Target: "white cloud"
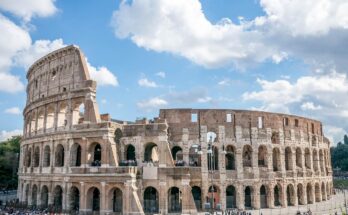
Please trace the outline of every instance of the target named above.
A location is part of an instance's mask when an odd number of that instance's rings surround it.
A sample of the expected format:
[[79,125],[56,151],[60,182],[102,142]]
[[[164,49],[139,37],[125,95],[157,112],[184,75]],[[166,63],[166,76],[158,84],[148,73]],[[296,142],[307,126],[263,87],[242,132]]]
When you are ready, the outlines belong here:
[[159,108],[167,105],[168,103],[167,101],[163,99],[158,97],[153,97],[155,98],[152,98],[138,102],[137,105],[138,108],[146,111],[150,111],[154,109],[158,109]]
[[155,88],[159,86],[153,81],[151,81],[146,78],[143,78],[138,80],[138,85],[142,87]]
[[320,110],[323,108],[319,105],[316,105],[318,106],[314,105],[314,103],[312,102],[306,102],[302,104],[301,107],[302,110]]
[[10,131],[2,130],[0,133],[0,141],[4,141],[12,137],[13,136],[22,135],[22,130],[18,129],[17,129]]
[[19,76],[16,76],[11,74],[5,73],[1,73],[0,71],[0,91],[10,93],[15,93],[23,91],[25,88],[24,84],[21,81]]
[[98,86],[109,86],[107,85],[113,86],[117,86],[119,85],[117,77],[105,67],[103,66],[97,68],[91,65],[86,58],[87,65],[91,78],[97,82]]
[[229,86],[231,84],[231,80],[227,78],[225,78],[217,83],[219,84],[217,85],[224,86]]
[[6,109],[5,110],[4,112],[10,114],[16,115],[20,115],[21,114],[21,110],[17,107],[14,107]]
[[10,12],[26,21],[27,22],[31,20],[31,18],[35,16],[40,17],[45,17],[50,16],[56,13],[57,9],[54,4],[55,0],[1,0],[0,3],[0,9],[6,11]]
[[206,97],[200,98],[197,99],[197,102],[200,103],[207,103],[212,101],[213,99],[211,97],[207,96]]
[[324,125],[324,132],[326,137],[330,140],[333,145],[335,145],[340,141],[342,140],[344,135],[348,133],[348,131],[340,127],[338,127],[330,125]]
[[185,57],[195,63],[207,67],[216,67],[233,64],[237,66],[243,65],[250,61],[255,62],[261,62],[271,57],[278,52],[271,46],[266,46],[260,41],[261,35],[246,24],[235,25],[229,18],[224,18],[215,24],[210,22],[204,15],[201,4],[198,0],[178,0],[174,1],[162,0],[157,1],[147,0],[134,0],[132,1],[122,1],[118,10],[113,13],[112,22],[117,37],[122,38],[130,37],[132,41],[140,47],[159,52],[168,52]]
[[166,73],[162,71],[157,73],[156,74],[156,75],[162,78],[165,78],[166,77]]

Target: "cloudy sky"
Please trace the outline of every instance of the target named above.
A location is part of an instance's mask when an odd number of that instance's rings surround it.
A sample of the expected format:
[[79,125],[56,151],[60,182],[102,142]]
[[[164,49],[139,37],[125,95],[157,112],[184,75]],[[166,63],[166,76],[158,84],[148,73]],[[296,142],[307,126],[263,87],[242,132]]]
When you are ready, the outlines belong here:
[[317,119],[323,121],[326,135],[335,142],[339,141],[348,129],[348,2],[344,0],[156,0],[130,0],[126,1],[106,0],[101,1],[93,0],[0,0],[0,140],[21,132],[23,123],[22,110],[26,101],[26,70],[36,59],[53,50],[71,44],[76,44],[82,49],[88,59],[88,65],[91,75],[98,83],[97,99],[102,113],[110,113],[114,119],[133,120],[138,117],[155,117],[159,108],[175,108],[180,107],[250,109],[289,113]]

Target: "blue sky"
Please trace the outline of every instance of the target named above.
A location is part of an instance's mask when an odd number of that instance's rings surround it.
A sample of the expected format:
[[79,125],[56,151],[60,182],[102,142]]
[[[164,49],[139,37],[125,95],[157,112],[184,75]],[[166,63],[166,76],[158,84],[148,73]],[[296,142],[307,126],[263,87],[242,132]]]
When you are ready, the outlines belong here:
[[326,135],[336,142],[348,131],[347,64],[344,60],[347,56],[348,16],[345,12],[348,7],[344,2],[327,0],[303,2],[299,0],[180,0],[176,1],[164,0],[103,1],[89,0],[64,1],[60,0],[5,0],[0,2],[0,30],[6,33],[0,36],[0,85],[0,139],[22,131],[23,118],[21,112],[25,104],[26,68],[38,58],[51,51],[69,44],[77,44],[82,50],[88,59],[94,78],[98,84],[97,98],[101,113],[110,113],[114,119],[134,120],[138,117],[153,117],[158,115],[159,108],[176,108],[180,107],[209,108],[252,109],[289,113],[310,117],[323,121]]

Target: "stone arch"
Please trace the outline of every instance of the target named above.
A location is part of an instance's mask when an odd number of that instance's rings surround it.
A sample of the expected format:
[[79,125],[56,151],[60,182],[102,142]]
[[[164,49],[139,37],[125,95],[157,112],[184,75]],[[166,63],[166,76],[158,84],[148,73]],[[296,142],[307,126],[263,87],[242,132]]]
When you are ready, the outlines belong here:
[[97,142],[95,142],[91,144],[88,151],[88,160],[91,166],[101,166],[102,156],[102,150],[101,145]]
[[60,212],[62,210],[63,196],[63,190],[61,186],[57,185],[54,190],[53,195],[53,203],[54,211],[56,212]]
[[258,149],[258,166],[261,167],[266,167],[267,165],[267,158],[268,154],[267,153],[267,149],[265,145],[260,145]]
[[319,159],[318,161],[318,154],[316,149],[313,149],[313,165],[314,171],[318,171],[319,170],[318,163]]
[[232,145],[228,145],[226,148],[225,162],[225,166],[226,170],[235,170],[235,150],[233,146]]
[[121,213],[122,215],[123,209],[123,193],[121,189],[117,187],[113,187],[109,192],[109,196],[108,209],[115,213]]
[[67,122],[66,115],[68,111],[67,108],[68,110],[67,102],[65,101],[61,101],[63,102],[60,102],[58,107],[57,122],[57,127],[63,127],[67,125]]
[[244,145],[243,150],[243,167],[252,167],[252,149],[250,145]]
[[48,167],[50,166],[51,154],[50,146],[48,145],[47,144],[44,148],[43,159],[43,167]]
[[70,166],[74,166],[76,167],[81,166],[81,161],[82,149],[80,145],[81,144],[75,143],[74,143],[71,148],[70,151],[71,155],[70,156]]
[[305,150],[305,166],[307,169],[311,169],[311,158],[310,151],[307,147]]
[[[216,146],[212,146],[212,148],[207,154],[207,162],[208,170],[218,170],[219,168],[219,160],[218,156],[219,156],[218,148]],[[209,151],[209,149],[207,150]]]
[[202,208],[202,193],[201,188],[197,186],[193,186],[191,190],[192,195],[194,200],[197,211],[201,210]]
[[84,119],[85,108],[84,101],[80,99],[78,99],[73,102],[72,115],[72,125],[75,125],[83,123]]
[[31,205],[35,207],[39,206],[37,204],[38,189],[37,185],[35,183],[32,187],[32,198]]
[[313,194],[313,190],[312,185],[311,183],[308,183],[306,188],[307,198],[307,204],[313,204],[314,202],[312,192]]
[[298,203],[299,205],[303,205],[305,204],[304,197],[305,193],[304,195],[304,188],[302,184],[300,183],[298,184],[297,185],[297,195]]
[[30,167],[32,164],[32,160],[31,162],[32,156],[32,148],[30,147],[31,148],[27,148],[25,155],[25,165],[26,167]]
[[159,211],[159,196],[158,192],[154,187],[150,186],[151,187],[147,187],[144,191],[143,199],[144,201],[144,212],[147,213],[158,213]]
[[122,130],[119,128],[117,128],[114,133],[114,140],[116,144],[120,144],[121,140],[121,139],[123,136]]
[[92,211],[96,212],[100,211],[100,200],[101,198],[99,189],[96,187],[92,187],[88,189],[87,194],[87,209],[91,210]]
[[295,200],[296,200],[295,196],[295,192],[294,187],[292,184],[288,184],[287,187],[287,192],[286,190],[287,196],[287,205],[290,206],[294,206],[295,204]]
[[46,109],[46,129],[50,129],[54,127],[54,122],[55,108],[53,104],[49,105],[48,105]]
[[45,113],[44,108],[40,108],[38,111],[37,122],[37,131],[40,131],[44,129],[44,123]]
[[214,185],[213,185],[209,187],[208,192],[208,197],[207,199],[210,204],[212,204],[212,208],[216,208],[217,204],[220,204],[220,190],[218,186]]
[[69,210],[72,211],[78,212],[80,207],[80,193],[79,189],[75,186],[73,186],[70,188],[69,197]]
[[30,126],[31,130],[30,128],[30,133],[36,132],[35,131],[36,127],[36,123],[37,111],[33,111],[31,115],[31,119]]
[[319,183],[315,183],[315,200],[316,202],[320,202],[321,200],[321,196],[320,187]]
[[322,201],[326,201],[326,195],[325,191],[326,191],[325,187],[325,183],[323,182],[322,181],[321,190]]
[[292,151],[290,147],[286,147],[285,152],[285,167],[287,171],[292,170],[293,170],[292,165]]
[[135,147],[131,144],[130,144],[126,146],[126,151],[125,156],[126,160],[130,160],[135,161],[136,159],[136,151]]
[[40,147],[38,146],[36,146],[34,150],[34,154],[33,159],[34,157],[33,162],[33,167],[38,167],[40,163]]
[[144,156],[144,161],[147,162],[157,162],[159,161],[158,146],[154,143],[148,143],[145,145]]
[[201,153],[202,155],[201,147],[198,145],[195,144],[191,146],[189,150],[189,165],[192,166],[201,166]]
[[282,196],[282,187],[280,185],[276,184],[274,187],[273,191],[274,193],[274,206],[281,206],[282,204],[282,200],[281,202]]
[[297,147],[296,150],[296,166],[300,168],[301,168],[303,167],[302,162],[303,164],[302,159],[302,152],[301,148]]
[[62,144],[58,144],[56,148],[55,157],[55,166],[58,167],[63,167],[64,165],[65,152],[64,148]]
[[229,185],[226,189],[226,208],[235,208],[237,207],[236,202],[236,190],[234,186],[233,185]]
[[48,206],[48,197],[49,193],[48,188],[46,185],[43,185],[41,189],[41,205],[43,208],[47,208]]
[[267,190],[265,185],[261,185],[260,190],[260,207],[262,208],[266,208],[268,207],[267,194]]
[[182,211],[182,201],[181,196],[182,194],[179,188],[177,187],[171,187],[168,191],[168,213],[181,213]]
[[181,147],[179,146],[174,146],[171,150],[173,160],[175,161],[179,160],[183,160],[183,151]]
[[273,162],[273,171],[281,171],[281,165],[280,150],[279,148],[273,148],[272,158]]
[[253,194],[253,190],[251,186],[246,186],[244,190],[244,206],[247,210],[248,209],[252,208],[252,202]]

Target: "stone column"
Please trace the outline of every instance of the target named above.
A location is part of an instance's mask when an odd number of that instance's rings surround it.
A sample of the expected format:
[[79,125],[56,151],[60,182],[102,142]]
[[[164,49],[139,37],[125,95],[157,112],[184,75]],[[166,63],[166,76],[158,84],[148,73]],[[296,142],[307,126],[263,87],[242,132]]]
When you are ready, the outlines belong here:
[[243,179],[244,175],[243,174],[243,161],[242,152],[242,148],[241,148],[237,146],[236,149],[235,158],[235,162],[237,173],[237,178],[239,179]]
[[168,210],[167,195],[166,191],[167,189],[166,190],[167,186],[166,188],[167,183],[162,181],[160,182],[159,193],[159,210],[160,214],[167,214]]
[[274,186],[276,185],[271,184],[269,186],[268,184],[267,191],[267,199],[268,207],[271,208],[275,208],[274,201],[275,201],[274,197],[275,199],[274,192]]
[[43,133],[46,133],[46,129],[47,119],[47,106],[45,106],[44,109],[44,120],[43,124],[44,122],[43,129]]
[[295,174],[297,169],[296,160],[296,149],[291,148],[292,162],[292,169]]
[[[100,195],[101,196],[100,201],[100,212],[101,214],[105,214],[107,210],[107,206],[106,201],[107,201],[106,196],[106,182],[102,181],[104,182],[100,182],[101,186],[101,190]],[[131,196],[128,196],[128,198],[131,198]]]
[[244,205],[244,189],[243,185],[236,185],[236,202],[237,208],[243,210],[245,208]]
[[284,184],[283,184],[281,189],[282,193],[281,194],[281,199],[280,201],[283,208],[287,207],[287,186]]
[[54,116],[54,124],[53,128],[56,132],[58,125],[58,115],[59,109],[59,105],[58,101],[55,105]]
[[256,209],[260,209],[260,191],[259,186],[254,186],[252,187],[253,191],[252,202],[252,207]]
[[226,210],[226,188],[225,184],[221,183],[220,192],[220,200],[221,208],[224,210]]
[[80,205],[79,212],[83,214],[87,212],[87,207],[86,209],[87,204],[86,195],[85,187],[85,183],[84,182],[80,182]]
[[80,145],[81,147],[81,167],[87,167],[87,154],[88,156],[87,150],[88,142],[86,138],[84,137],[82,137],[82,140]]
[[294,184],[294,206],[296,206],[300,203],[299,202],[297,191],[297,186],[298,185]]
[[62,197],[62,209],[64,210],[68,209],[68,200],[69,198],[67,188],[67,183],[64,181],[62,185],[62,192],[63,190]]

